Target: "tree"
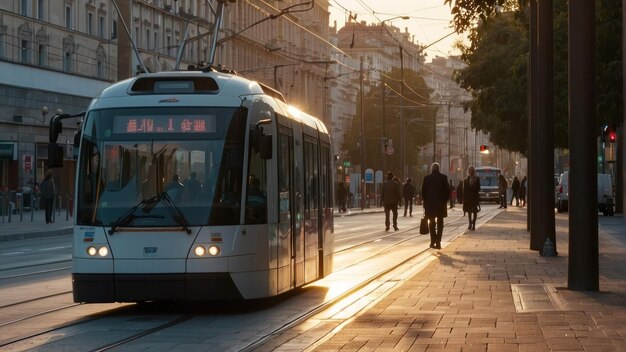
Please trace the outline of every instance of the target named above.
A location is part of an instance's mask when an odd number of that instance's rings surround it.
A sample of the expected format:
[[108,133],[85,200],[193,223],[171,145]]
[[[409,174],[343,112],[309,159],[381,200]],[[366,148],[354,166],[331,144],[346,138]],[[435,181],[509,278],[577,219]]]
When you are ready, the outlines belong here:
[[[466,107],[472,111],[472,126],[490,134],[493,143],[506,149],[527,153],[527,124],[528,118],[527,95],[527,83],[529,44],[529,22],[525,8],[515,11],[505,12],[493,16],[471,29],[471,45],[461,47],[462,57],[469,66],[457,73],[456,80],[473,95],[473,99]],[[596,73],[597,77],[596,95],[597,99],[597,115],[600,124],[617,122],[622,117],[621,70],[621,45],[620,41],[621,23],[618,0],[602,0],[597,3],[596,21],[597,27]],[[554,98],[555,148],[568,148],[568,52],[567,5],[564,0],[554,1]]]
[[[404,118],[405,128],[401,127],[400,115],[401,97],[400,68],[395,68],[390,72],[382,74],[382,82],[369,82],[364,97],[364,112],[366,168],[385,171],[390,170],[397,174],[402,174],[401,132],[405,130],[406,162],[409,167],[409,176],[414,174],[414,168],[418,166],[419,148],[432,141],[432,123],[435,111],[429,105],[429,98],[431,91],[427,86],[421,74],[411,70],[405,69],[404,74]],[[353,118],[351,127],[346,133],[342,150],[347,150],[349,159],[355,164],[359,164],[361,159],[360,142],[360,98],[357,98],[357,116]],[[384,149],[385,141],[395,150],[392,155],[385,154]],[[385,112],[383,120],[383,84],[385,84]]]

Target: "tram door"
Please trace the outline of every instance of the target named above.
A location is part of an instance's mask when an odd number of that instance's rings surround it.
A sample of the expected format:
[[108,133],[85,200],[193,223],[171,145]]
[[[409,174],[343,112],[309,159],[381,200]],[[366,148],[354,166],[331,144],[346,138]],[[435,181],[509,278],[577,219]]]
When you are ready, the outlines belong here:
[[294,138],[294,134],[292,130],[284,126],[279,126],[277,155],[278,159],[278,190],[279,194],[278,255],[278,292],[283,292],[303,283],[303,260],[302,237],[300,233],[303,228],[302,223],[302,216],[298,216],[302,208],[300,199],[302,194],[299,188],[302,183],[298,181],[299,167],[302,161],[296,162],[298,155],[302,158],[301,149],[296,147],[298,142]]
[[293,271],[292,282],[296,287],[301,286],[305,283],[304,267],[305,265],[305,228],[304,224],[305,220],[304,211],[304,197],[305,193],[304,189],[305,185],[304,174],[304,158],[302,126],[297,123],[293,123],[294,141],[294,162],[292,171],[294,204],[292,216],[293,220],[293,225],[294,235],[292,238],[292,255]]

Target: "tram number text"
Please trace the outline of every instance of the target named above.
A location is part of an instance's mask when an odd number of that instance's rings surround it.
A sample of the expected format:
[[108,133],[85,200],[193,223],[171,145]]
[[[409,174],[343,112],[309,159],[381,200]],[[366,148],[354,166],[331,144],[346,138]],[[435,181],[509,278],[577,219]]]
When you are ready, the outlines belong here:
[[158,248],[156,247],[144,247],[144,256],[147,257],[155,257],[157,256]]

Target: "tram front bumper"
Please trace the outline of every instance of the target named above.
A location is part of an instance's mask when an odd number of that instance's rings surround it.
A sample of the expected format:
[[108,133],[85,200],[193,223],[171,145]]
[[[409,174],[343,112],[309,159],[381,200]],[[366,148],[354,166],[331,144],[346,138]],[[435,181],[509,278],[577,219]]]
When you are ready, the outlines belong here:
[[73,294],[75,302],[94,303],[129,302],[137,302],[161,300],[241,300],[242,296],[228,273],[164,274],[96,274],[72,273]]

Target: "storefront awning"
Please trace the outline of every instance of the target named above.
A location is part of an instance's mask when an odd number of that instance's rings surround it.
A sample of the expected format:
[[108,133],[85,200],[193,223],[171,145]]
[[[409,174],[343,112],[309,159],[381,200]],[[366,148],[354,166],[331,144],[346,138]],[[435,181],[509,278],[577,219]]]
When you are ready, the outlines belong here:
[[0,160],[17,160],[17,147],[16,142],[0,142]]

